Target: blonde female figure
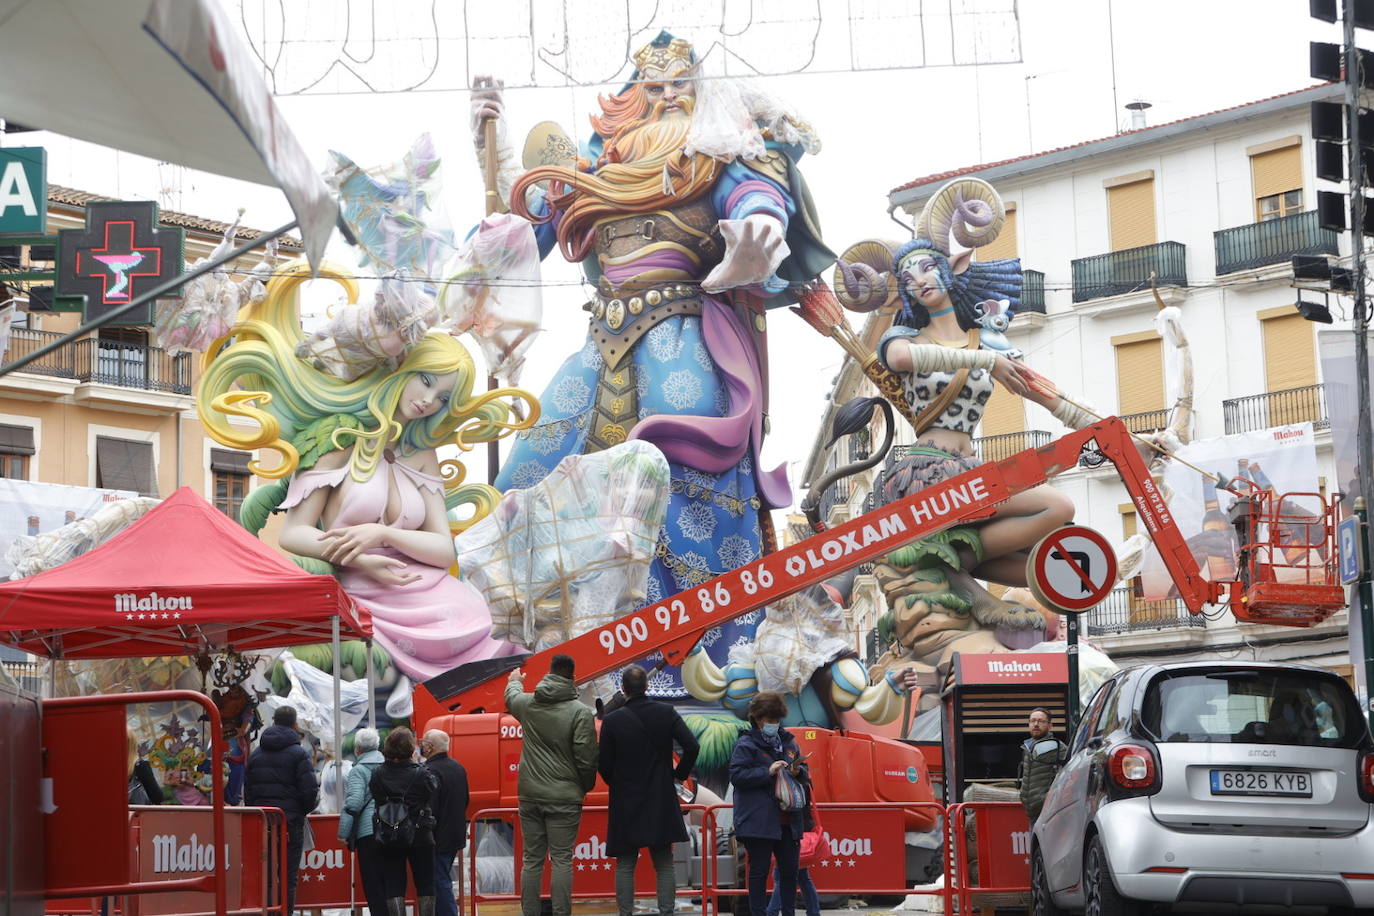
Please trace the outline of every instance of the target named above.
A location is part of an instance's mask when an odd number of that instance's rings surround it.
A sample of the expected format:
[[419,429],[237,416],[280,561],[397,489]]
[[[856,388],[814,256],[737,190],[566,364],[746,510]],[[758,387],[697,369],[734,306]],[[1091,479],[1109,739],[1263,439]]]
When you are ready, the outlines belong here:
[[[306,275],[298,269],[272,281],[263,315],[235,326],[233,342],[212,356],[202,382],[197,404],[208,430],[216,440],[240,449],[266,448],[277,452],[283,460],[269,470],[250,464],[255,473],[283,481],[276,486],[260,488],[245,506],[244,518],[275,506],[287,509],[278,542],[289,552],[334,566],[345,590],[372,612],[375,636],[405,674],[416,680],[428,679],[459,664],[514,652],[510,645],[490,638],[491,613],[475,589],[447,572],[455,557],[447,509],[471,503],[475,520],[489,512],[499,496],[493,488],[478,484],[462,486],[462,465],[437,458],[437,446],[487,441],[513,428],[503,397],[523,397],[536,417],[538,407],[526,393],[510,388],[473,395],[474,365],[464,346],[447,334],[431,332],[409,350],[395,372],[375,371],[348,383],[317,371],[293,354],[301,338],[293,289]],[[228,425],[228,414],[257,420],[255,433]]]

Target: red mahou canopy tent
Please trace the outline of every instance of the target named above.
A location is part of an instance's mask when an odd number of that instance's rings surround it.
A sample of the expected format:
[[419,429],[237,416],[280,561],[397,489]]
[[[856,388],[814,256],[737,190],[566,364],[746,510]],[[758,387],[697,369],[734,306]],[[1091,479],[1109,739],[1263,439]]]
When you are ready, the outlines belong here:
[[354,603],[331,576],[309,574],[252,535],[185,486],[106,543],[57,567],[26,578],[0,584],[0,640],[36,655],[67,658],[101,658],[190,654],[232,648],[239,651],[330,641],[333,618],[338,615],[341,639],[371,638],[370,612]]

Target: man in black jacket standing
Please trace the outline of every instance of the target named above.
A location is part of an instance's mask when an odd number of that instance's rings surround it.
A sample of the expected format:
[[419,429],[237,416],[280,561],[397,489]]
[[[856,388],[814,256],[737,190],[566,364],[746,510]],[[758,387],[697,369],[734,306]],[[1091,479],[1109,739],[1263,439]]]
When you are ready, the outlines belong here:
[[245,803],[250,806],[280,808],[284,812],[288,831],[287,866],[287,916],[293,912],[298,872],[303,848],[305,818],[318,804],[319,786],[309,753],[302,747],[295,709],[290,706],[280,706],[274,713],[273,724],[262,732],[258,747],[249,757],[245,780]]
[[421,742],[421,751],[426,759],[426,765],[438,784],[431,803],[435,818],[434,875],[436,901],[435,916],[459,916],[452,878],[454,860],[466,843],[466,812],[469,802],[469,792],[467,775],[464,767],[447,755],[450,739],[448,733],[433,728],[425,734]]
[[[606,853],[616,858],[616,899],[620,916],[632,916],[634,908],[634,873],[640,849],[648,846],[655,870],[659,916],[673,916],[676,890],[671,844],[688,839],[674,783],[687,778],[699,752],[698,742],[677,711],[669,704],[647,699],[647,672],[633,665],[622,673],[622,690],[627,703],[605,716],[601,729],[599,770],[610,791]],[[672,759],[675,741],[681,748],[681,756],[675,768]]]

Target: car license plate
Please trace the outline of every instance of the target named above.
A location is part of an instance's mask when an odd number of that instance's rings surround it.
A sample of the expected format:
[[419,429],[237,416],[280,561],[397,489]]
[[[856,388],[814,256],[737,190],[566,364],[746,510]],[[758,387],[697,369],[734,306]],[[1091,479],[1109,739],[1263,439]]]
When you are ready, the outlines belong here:
[[1312,797],[1312,784],[1309,772],[1296,771],[1211,769],[1210,774],[1211,794],[1216,795],[1244,795],[1306,797]]

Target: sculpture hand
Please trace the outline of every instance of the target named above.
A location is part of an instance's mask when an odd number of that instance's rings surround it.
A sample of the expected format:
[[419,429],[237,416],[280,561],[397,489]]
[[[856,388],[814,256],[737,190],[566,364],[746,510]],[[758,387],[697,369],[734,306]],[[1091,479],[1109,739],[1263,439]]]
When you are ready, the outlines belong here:
[[991,371],[992,378],[1003,385],[1009,392],[1025,398],[1031,391],[1033,376],[1027,368],[1019,362],[999,355]]
[[771,277],[790,251],[784,237],[782,225],[776,217],[756,212],[742,220],[721,220],[719,225],[727,247],[722,261],[700,284],[705,292],[718,292],[739,287],[763,283]]
[[485,121],[496,120],[498,145],[504,138],[505,132],[503,91],[503,82],[488,75],[480,75],[475,78],[470,98],[470,125],[475,147],[480,153],[485,147]]
[[375,523],[366,523],[358,525],[329,529],[321,536],[320,543],[324,546],[321,558],[335,565],[351,566],[364,551],[383,544],[389,530],[385,526]]
[[369,554],[365,553],[358,556],[351,566],[365,573],[378,582],[385,585],[402,586],[418,581],[421,577],[419,573],[406,571],[409,564],[399,558],[378,554]]

